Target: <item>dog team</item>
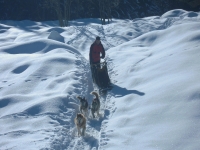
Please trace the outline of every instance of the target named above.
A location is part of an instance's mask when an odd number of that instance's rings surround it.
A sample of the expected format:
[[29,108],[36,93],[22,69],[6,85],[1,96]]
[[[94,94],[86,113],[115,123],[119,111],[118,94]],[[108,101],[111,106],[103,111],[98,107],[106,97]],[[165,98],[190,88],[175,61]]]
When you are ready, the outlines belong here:
[[98,117],[99,116],[100,104],[99,94],[96,92],[94,91],[89,94],[91,94],[95,96],[95,97],[92,101],[91,107],[89,107],[88,102],[85,98],[85,97],[83,98],[79,96],[76,97],[79,99],[80,103],[80,108],[79,106],[80,113],[77,113],[76,118],[75,116],[74,122],[76,126],[78,132],[78,136],[83,136],[85,135],[86,125],[86,116],[88,116],[89,112],[88,114],[88,109],[91,109],[91,113],[93,118],[95,118],[95,113]]

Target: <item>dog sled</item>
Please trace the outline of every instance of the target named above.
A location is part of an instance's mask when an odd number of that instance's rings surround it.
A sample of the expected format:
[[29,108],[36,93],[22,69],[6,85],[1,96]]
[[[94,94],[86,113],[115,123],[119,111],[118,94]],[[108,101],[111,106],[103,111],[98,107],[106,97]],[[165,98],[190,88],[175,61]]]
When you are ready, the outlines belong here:
[[91,64],[91,68],[93,83],[95,83],[98,87],[100,91],[106,91],[111,89],[112,88],[111,85],[110,79],[108,74],[107,63],[105,59],[103,62],[96,64]]

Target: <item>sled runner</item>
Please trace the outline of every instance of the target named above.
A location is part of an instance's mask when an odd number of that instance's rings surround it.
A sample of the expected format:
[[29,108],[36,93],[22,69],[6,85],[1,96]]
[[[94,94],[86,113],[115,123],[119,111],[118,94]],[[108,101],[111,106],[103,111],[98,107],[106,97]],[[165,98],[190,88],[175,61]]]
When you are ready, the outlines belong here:
[[103,91],[111,89],[111,84],[110,79],[108,75],[107,64],[107,63],[104,59],[104,61],[98,64],[91,64],[91,69],[93,81],[98,87],[99,89]]

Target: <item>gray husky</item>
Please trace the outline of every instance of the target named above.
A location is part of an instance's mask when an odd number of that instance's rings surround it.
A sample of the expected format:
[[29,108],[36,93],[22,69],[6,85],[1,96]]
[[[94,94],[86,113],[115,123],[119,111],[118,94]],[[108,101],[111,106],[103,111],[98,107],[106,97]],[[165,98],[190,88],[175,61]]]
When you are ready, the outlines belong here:
[[94,119],[95,117],[94,113],[96,113],[98,117],[99,116],[100,104],[99,96],[98,93],[93,91],[93,92],[90,93],[93,94],[95,97],[92,102],[91,108],[91,112]]
[[84,98],[86,97],[83,98],[79,96],[76,97],[79,99],[80,103],[80,107],[79,108],[80,112],[86,116],[88,115],[88,101]]

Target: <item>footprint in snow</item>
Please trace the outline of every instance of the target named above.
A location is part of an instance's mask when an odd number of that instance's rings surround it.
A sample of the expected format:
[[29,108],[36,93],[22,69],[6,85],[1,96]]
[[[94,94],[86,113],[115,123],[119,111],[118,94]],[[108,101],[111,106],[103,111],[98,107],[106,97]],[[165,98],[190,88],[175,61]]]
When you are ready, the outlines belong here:
[[25,80],[25,82],[30,82],[32,80],[27,79],[29,80]]
[[43,79],[40,80],[42,81],[46,81],[48,79],[45,78]]

